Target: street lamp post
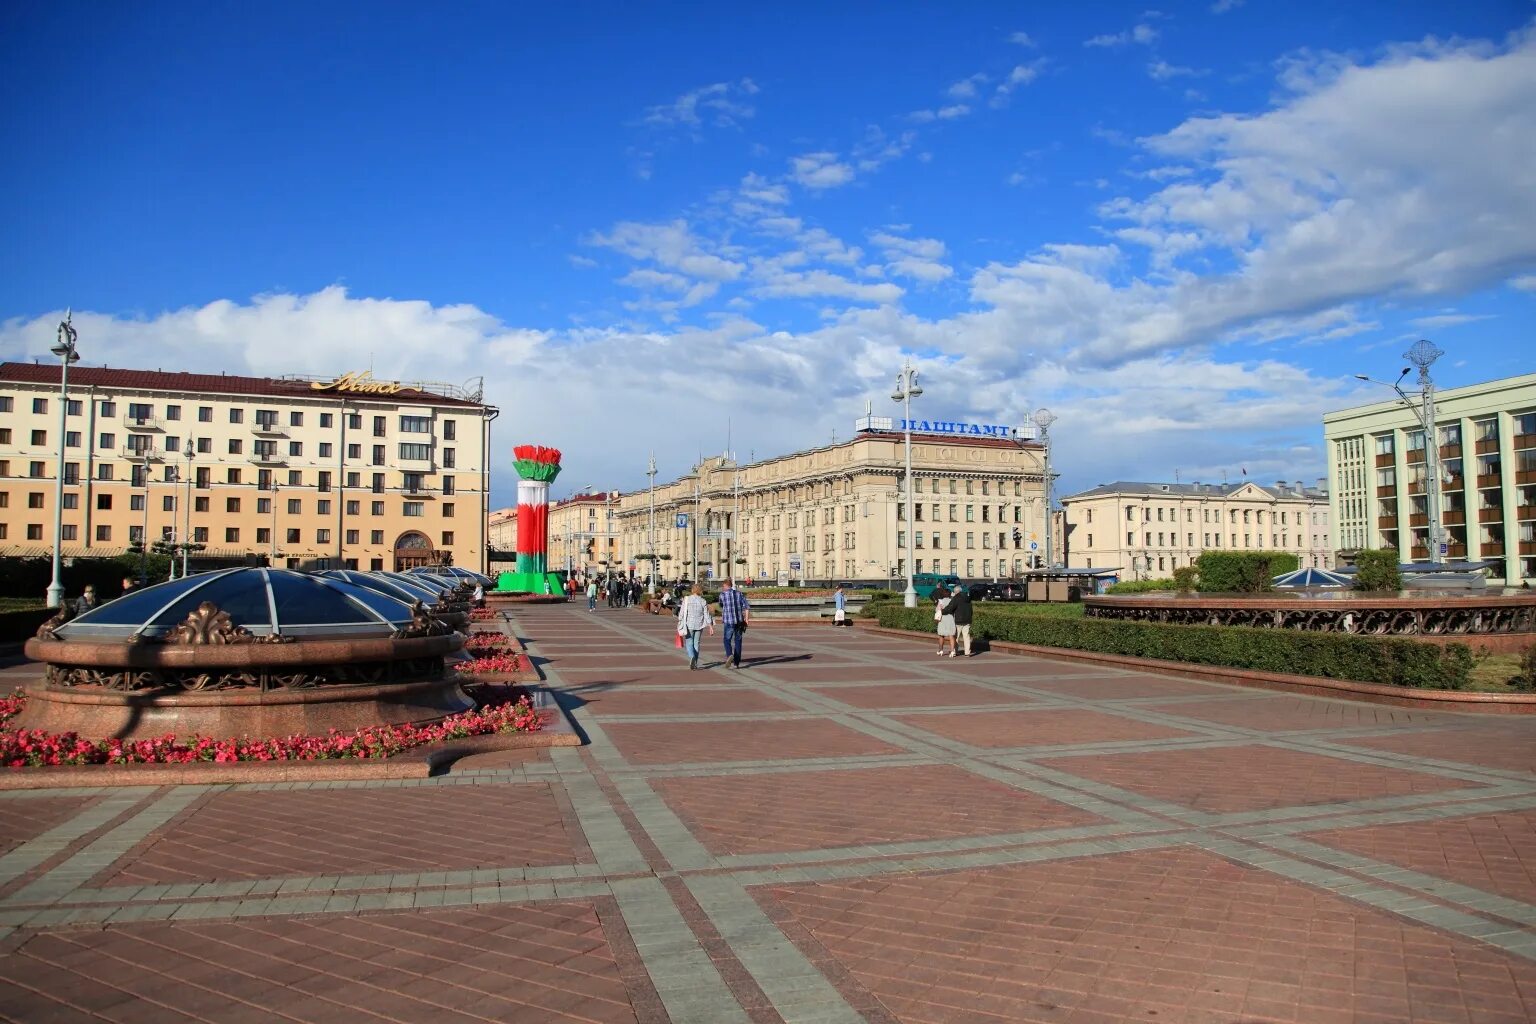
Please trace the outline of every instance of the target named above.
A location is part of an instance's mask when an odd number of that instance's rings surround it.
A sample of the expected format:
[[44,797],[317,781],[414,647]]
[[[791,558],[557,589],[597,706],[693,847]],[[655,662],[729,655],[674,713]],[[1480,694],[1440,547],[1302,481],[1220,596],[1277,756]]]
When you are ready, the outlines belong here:
[[51,582],[46,593],[48,608],[62,607],[64,594],[61,576],[61,549],[63,494],[65,472],[67,417],[67,391],[68,371],[70,364],[80,359],[76,349],[77,333],[72,326],[72,312],[67,311],[65,319],[58,324],[56,345],[50,351],[61,359],[61,378],[59,404],[58,454],[55,491]]
[[1048,408],[1043,408],[1034,413],[1033,420],[1039,429],[1042,443],[1044,447],[1045,507],[1045,566],[1048,571],[1054,568],[1053,545],[1053,483],[1050,462],[1050,443],[1049,428],[1057,418]]
[[141,545],[140,586],[147,586],[147,557],[149,549],[148,531],[149,519],[149,509],[152,491],[152,480],[147,459],[143,469],[144,496],[143,501],[143,522],[140,541]]
[[650,582],[648,593],[654,594],[656,590],[658,565],[655,538],[655,497],[654,492],[657,469],[653,452],[649,459],[647,474],[649,481],[648,550],[650,557]]
[[185,444],[183,453],[187,461],[187,487],[188,495],[185,512],[186,531],[183,541],[182,579],[188,578],[189,573],[189,560],[192,538],[191,518],[193,501],[193,479],[192,462],[194,455],[194,445],[192,439],[189,435]]
[[[1448,551],[1442,524],[1438,433],[1435,414],[1433,382],[1428,369],[1444,352],[1428,341],[1420,339],[1403,356],[1413,365],[1403,369],[1396,382],[1380,381],[1362,374],[1354,375],[1357,379],[1390,387],[1421,425],[1425,447],[1426,477],[1425,483],[1428,561],[1434,563]],[[1413,367],[1417,367],[1420,392],[1417,402],[1401,389],[1401,383]]]
[[912,467],[910,402],[913,398],[921,396],[922,390],[918,383],[918,373],[907,360],[899,374],[892,396],[893,401],[903,404],[904,413],[903,418],[905,454],[905,491],[906,543],[905,547],[906,587],[904,594],[904,607],[915,608],[917,597],[914,582],[914,505]]

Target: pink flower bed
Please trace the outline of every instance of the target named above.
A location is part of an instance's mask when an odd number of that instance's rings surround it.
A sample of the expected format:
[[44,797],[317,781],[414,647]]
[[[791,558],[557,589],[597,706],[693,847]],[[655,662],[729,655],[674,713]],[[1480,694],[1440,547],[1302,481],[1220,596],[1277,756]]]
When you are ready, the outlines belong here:
[[332,730],[326,736],[292,736],[263,739],[218,740],[198,735],[180,739],[171,734],[143,740],[90,740],[75,734],[9,728],[8,722],[21,711],[26,697],[19,694],[0,699],[0,763],[8,767],[71,765],[261,761],[304,761],[349,758],[385,758],[423,744],[486,734],[539,731],[543,722],[527,699],[472,710],[426,726],[400,725],[371,727],[348,733]]
[[471,653],[498,652],[510,650],[513,642],[504,634],[493,632],[478,632],[467,635],[464,644],[464,649]]
[[484,673],[514,673],[519,671],[522,663],[521,655],[514,652],[506,651],[487,654],[456,664],[457,671],[463,674],[474,675]]
[[496,613],[493,609],[487,608],[475,608],[470,611],[470,621],[491,621],[496,618]]

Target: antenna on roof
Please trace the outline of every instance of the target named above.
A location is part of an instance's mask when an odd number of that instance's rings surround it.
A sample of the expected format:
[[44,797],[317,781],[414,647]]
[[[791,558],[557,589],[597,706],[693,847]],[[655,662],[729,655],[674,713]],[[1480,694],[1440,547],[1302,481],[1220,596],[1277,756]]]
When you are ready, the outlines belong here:
[[1175,482],[1177,485],[1180,481],[1180,470],[1176,468],[1174,472]]
[[1222,470],[1221,475],[1222,475],[1223,485],[1226,486],[1228,482],[1228,475],[1226,470]]

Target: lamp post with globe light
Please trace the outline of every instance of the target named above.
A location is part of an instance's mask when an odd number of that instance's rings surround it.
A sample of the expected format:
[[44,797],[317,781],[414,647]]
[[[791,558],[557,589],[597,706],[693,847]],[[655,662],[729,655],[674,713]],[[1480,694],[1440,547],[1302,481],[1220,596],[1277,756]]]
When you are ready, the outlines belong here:
[[55,491],[51,581],[46,593],[48,608],[62,607],[64,594],[61,576],[61,551],[63,492],[65,473],[67,414],[67,386],[69,365],[80,360],[76,349],[77,333],[72,326],[72,312],[67,310],[65,319],[58,324],[56,345],[50,351],[61,359],[61,378],[59,404],[58,456]]
[[1054,515],[1053,504],[1053,482],[1050,461],[1050,426],[1058,419],[1048,408],[1041,408],[1031,418],[1040,431],[1040,440],[1044,447],[1045,519],[1045,566],[1048,571],[1055,567],[1053,552]]
[[906,573],[906,588],[904,592],[904,607],[915,608],[917,597],[914,582],[914,507],[911,438],[911,400],[922,395],[922,389],[918,384],[918,373],[907,360],[899,374],[891,397],[894,401],[903,404],[903,417],[905,460],[905,501],[906,549],[904,553]]

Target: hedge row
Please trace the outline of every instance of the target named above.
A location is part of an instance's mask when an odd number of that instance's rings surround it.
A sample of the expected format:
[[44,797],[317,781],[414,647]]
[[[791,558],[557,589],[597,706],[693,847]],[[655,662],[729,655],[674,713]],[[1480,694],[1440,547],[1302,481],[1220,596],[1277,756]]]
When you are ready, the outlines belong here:
[[[1468,683],[1475,658],[1466,644],[1433,645],[1408,639],[1368,637],[1345,634],[1272,629],[1154,624],[1000,613],[989,607],[977,606],[972,636],[1055,648],[1419,688],[1463,689]],[[931,610],[882,604],[873,615],[883,627],[929,632],[936,630]]]
[[1106,593],[1111,595],[1152,592],[1171,591],[1176,590],[1175,581],[1171,578],[1120,581],[1108,587]]
[[35,635],[37,629],[55,613],[54,609],[35,608],[0,612],[0,643],[14,643],[21,642]]
[[1249,593],[1271,591],[1273,577],[1299,569],[1299,557],[1293,553],[1274,551],[1218,551],[1206,550],[1197,559],[1198,589],[1203,592],[1234,592]]

